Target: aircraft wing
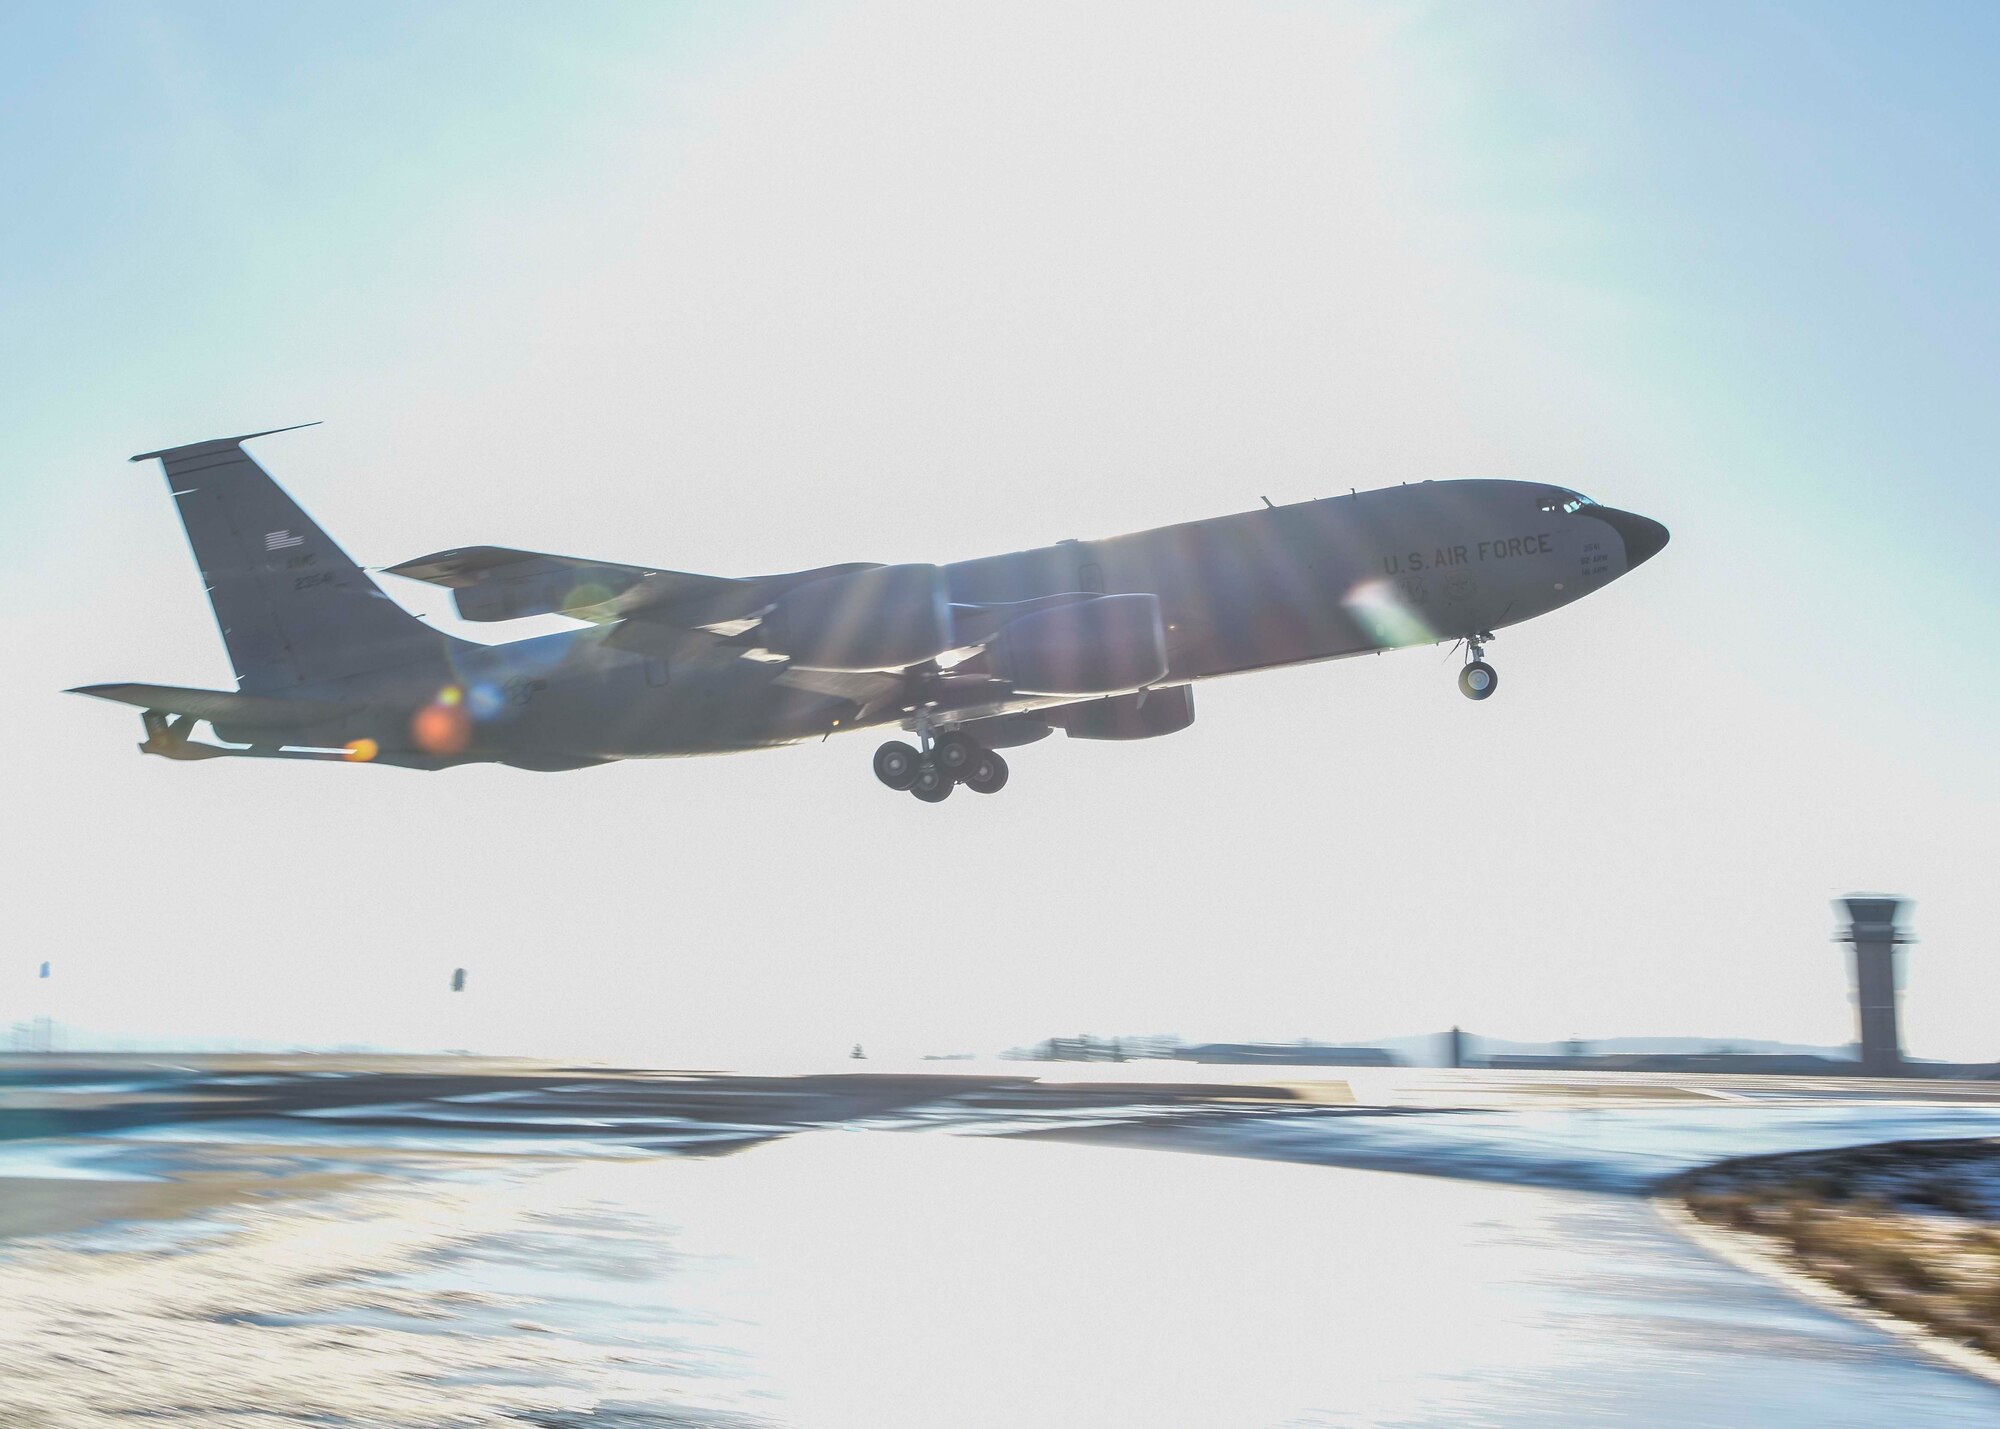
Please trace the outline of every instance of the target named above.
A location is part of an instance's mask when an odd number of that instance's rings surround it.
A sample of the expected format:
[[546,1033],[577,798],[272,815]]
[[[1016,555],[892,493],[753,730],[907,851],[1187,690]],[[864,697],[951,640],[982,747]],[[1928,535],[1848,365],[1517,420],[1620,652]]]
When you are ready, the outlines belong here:
[[388,567],[387,572],[452,589],[459,616],[472,621],[497,621],[535,615],[560,614],[598,623],[622,619],[628,605],[645,598],[673,600],[716,595],[736,585],[732,580],[493,546],[478,546],[438,552]]
[[[791,666],[775,676],[778,685],[848,701],[855,706],[855,718],[865,718],[901,704],[908,688],[905,674],[893,672],[845,672],[820,670]],[[928,686],[926,702],[934,712],[966,722],[997,717],[1019,704],[1016,694],[1006,682],[976,673],[948,673]]]
[[778,575],[735,578],[665,570],[491,546],[446,550],[386,568],[390,573],[451,588],[459,615],[471,621],[498,621],[533,615],[558,614],[595,623],[637,619],[681,629],[730,634],[747,625],[784,590],[811,580],[871,568],[871,563],[852,563]]
[[776,676],[777,683],[787,687],[850,701],[856,706],[858,715],[870,713],[898,697],[906,684],[902,675],[888,673],[827,671],[790,667]]
[[[786,591],[809,582],[878,568],[875,563],[850,563],[782,574],[740,578],[710,576],[494,546],[475,546],[438,552],[386,568],[391,573],[452,589],[458,614],[471,621],[496,621],[552,613],[617,627],[606,634],[610,644],[654,658],[684,659],[694,647],[724,644],[745,656],[788,664],[775,678],[780,685],[853,704],[857,718],[879,712],[901,698],[907,685],[903,672],[824,670],[793,665],[758,648],[759,622]],[[1011,688],[985,671],[978,657],[1002,628],[1023,617],[1099,598],[1095,592],[1065,592],[1015,602],[955,603],[949,607],[956,649],[938,658],[947,671],[931,692],[932,707],[971,719],[997,717],[1016,705]]]

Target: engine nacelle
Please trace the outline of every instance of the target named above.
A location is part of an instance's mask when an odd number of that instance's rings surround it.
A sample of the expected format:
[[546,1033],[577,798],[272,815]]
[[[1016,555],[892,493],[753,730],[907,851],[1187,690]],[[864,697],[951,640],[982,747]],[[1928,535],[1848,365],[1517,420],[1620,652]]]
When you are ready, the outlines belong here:
[[1052,734],[1053,729],[1040,712],[1025,712],[980,719],[963,727],[976,743],[989,750],[1016,748],[1038,741]]
[[932,564],[908,564],[879,567],[810,582],[785,592],[761,621],[760,644],[803,668],[857,672],[901,669],[933,658],[954,647],[948,588],[942,569]]
[[1158,597],[1147,592],[1103,596],[1026,615],[1006,625],[987,646],[990,670],[1022,693],[1083,696],[1121,693],[1141,689],[1166,677],[1168,653]]
[[1159,737],[1185,729],[1195,720],[1191,686],[1180,686],[1163,689],[1151,689],[1038,712],[1049,724],[1063,729],[1070,738],[1094,740],[1133,740]]

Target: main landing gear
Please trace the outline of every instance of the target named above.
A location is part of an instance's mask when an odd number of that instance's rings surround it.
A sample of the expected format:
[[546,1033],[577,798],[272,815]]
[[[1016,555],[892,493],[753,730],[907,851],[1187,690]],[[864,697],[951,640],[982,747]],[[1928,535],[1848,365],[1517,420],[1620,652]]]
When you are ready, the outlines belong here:
[[1458,687],[1466,697],[1475,700],[1483,700],[1491,696],[1497,688],[1498,676],[1493,667],[1485,662],[1483,642],[1494,638],[1490,632],[1468,636],[1465,642],[1468,660],[1458,676]]
[[880,745],[873,760],[876,777],[889,788],[913,794],[919,800],[930,803],[943,802],[960,783],[979,794],[993,794],[1005,785],[1009,772],[1005,759],[960,732],[950,732],[933,739],[927,730],[918,731],[923,750],[897,740]]

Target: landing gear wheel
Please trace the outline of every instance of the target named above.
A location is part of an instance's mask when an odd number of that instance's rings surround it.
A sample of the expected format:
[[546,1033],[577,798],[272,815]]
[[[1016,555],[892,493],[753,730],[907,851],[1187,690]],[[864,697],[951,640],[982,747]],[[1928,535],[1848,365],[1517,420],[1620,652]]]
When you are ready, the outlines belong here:
[[1475,660],[1464,666],[1458,678],[1459,689],[1467,697],[1474,700],[1485,700],[1496,690],[1498,681],[1497,672],[1482,660]]
[[910,790],[918,778],[920,757],[916,749],[901,741],[890,741],[879,747],[874,756],[873,766],[876,777],[888,787],[899,792]]
[[930,753],[940,769],[950,778],[959,779],[983,751],[968,736],[954,732],[938,736]]
[[978,752],[960,776],[960,781],[975,793],[986,794],[996,793],[1006,784],[1009,771],[1007,763],[999,754],[983,750]]
[[950,796],[956,785],[956,781],[937,766],[934,760],[926,759],[919,762],[916,774],[908,790],[921,802],[940,803]]

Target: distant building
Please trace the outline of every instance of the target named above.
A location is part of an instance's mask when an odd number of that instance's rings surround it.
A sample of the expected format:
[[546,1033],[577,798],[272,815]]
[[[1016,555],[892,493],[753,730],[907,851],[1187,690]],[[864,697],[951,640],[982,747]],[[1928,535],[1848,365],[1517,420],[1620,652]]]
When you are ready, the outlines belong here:
[[1182,1059],[1200,1063],[1384,1067],[1400,1065],[1399,1059],[1385,1049],[1371,1047],[1339,1046],[1306,1042],[1289,1044],[1242,1043],[1216,1043],[1181,1046],[1178,1054]]
[[1551,1070],[1763,1075],[1838,1075],[1855,1071],[1853,1062],[1804,1054],[1715,1052],[1711,1053],[1623,1053],[1575,1056],[1543,1054],[1493,1054],[1486,1065],[1498,1070]]
[[1862,1068],[1868,1075],[1895,1076],[1904,1070],[1900,1040],[1897,991],[1897,949],[1913,939],[1899,927],[1904,901],[1894,897],[1854,895],[1838,901],[1847,925],[1835,940],[1852,945],[1854,983]]
[[1306,1041],[1293,1043],[1226,1043],[1186,1044],[1173,1037],[1153,1036],[1107,1038],[1087,1035],[1051,1038],[1027,1048],[1015,1048],[1001,1054],[1004,1059],[1059,1061],[1120,1062],[1135,1060],[1181,1060],[1207,1064],[1375,1066],[1380,1067],[1400,1065],[1402,1060],[1384,1048],[1341,1046]]

